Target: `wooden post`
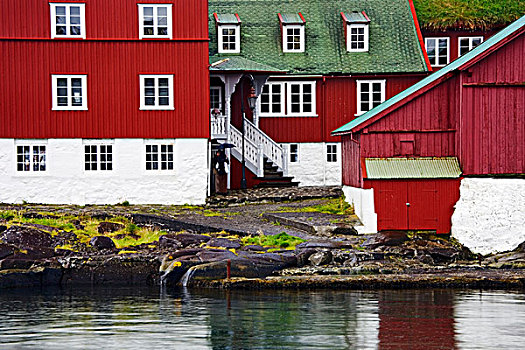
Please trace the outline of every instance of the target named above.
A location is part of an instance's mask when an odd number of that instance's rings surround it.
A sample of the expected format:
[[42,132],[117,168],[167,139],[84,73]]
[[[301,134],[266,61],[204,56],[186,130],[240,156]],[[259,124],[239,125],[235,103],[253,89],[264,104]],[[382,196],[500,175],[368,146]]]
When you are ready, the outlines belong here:
[[231,277],[231,261],[229,258],[227,261],[227,279],[229,280]]

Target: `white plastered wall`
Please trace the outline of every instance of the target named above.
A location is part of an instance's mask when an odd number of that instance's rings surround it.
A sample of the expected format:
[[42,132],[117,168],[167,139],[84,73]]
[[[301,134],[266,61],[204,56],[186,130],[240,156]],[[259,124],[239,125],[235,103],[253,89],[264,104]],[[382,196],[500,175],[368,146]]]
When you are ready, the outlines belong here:
[[[300,181],[299,186],[337,186],[341,185],[342,174],[341,155],[341,143],[332,142],[334,143],[297,143],[299,156],[297,162],[288,162],[288,175],[294,177],[294,181]],[[327,157],[326,153],[327,145],[337,145],[337,162],[327,162]],[[290,160],[290,143],[282,145],[287,148],[288,160]]]
[[373,189],[365,189],[348,186],[343,186],[343,192],[345,196],[345,200],[350,204],[353,205],[355,213],[364,225],[355,227],[358,233],[362,234],[377,233],[377,215],[375,212]]
[[[16,172],[16,144],[14,139],[0,139],[0,203],[21,203],[25,201],[31,203],[66,204],[113,204],[125,201],[135,204],[203,204],[206,200],[208,171],[208,139],[171,139],[155,140],[133,139],[115,139],[110,141],[113,145],[113,170],[106,172],[84,171],[84,151],[82,139],[55,139],[39,140],[38,143],[46,145],[46,171],[41,173],[23,172]],[[174,144],[174,171],[145,171],[145,143]],[[33,142],[38,140],[16,140],[18,144]]]
[[475,253],[484,254],[513,250],[521,243],[525,241],[525,179],[463,178],[460,184],[460,199],[456,204],[454,213],[452,217],[452,236]]

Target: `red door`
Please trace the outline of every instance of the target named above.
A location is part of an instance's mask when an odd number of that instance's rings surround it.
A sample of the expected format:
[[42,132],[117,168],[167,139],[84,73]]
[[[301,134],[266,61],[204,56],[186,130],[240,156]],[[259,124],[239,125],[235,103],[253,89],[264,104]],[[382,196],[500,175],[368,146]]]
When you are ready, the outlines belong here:
[[420,180],[365,180],[364,188],[374,188],[374,204],[378,219],[378,230],[434,230],[438,233],[449,233],[451,229],[451,218],[455,204],[459,198],[459,179],[422,179]]

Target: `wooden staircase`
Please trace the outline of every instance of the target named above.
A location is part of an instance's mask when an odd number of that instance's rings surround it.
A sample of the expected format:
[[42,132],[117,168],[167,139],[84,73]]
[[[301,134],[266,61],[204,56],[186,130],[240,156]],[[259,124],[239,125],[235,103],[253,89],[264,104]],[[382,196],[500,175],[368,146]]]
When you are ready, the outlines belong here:
[[271,161],[266,157],[263,158],[264,170],[264,175],[261,177],[253,177],[260,182],[254,187],[257,188],[284,187],[297,187],[299,184],[299,182],[294,182],[292,176],[284,176],[283,172],[279,170],[278,166],[277,166]]

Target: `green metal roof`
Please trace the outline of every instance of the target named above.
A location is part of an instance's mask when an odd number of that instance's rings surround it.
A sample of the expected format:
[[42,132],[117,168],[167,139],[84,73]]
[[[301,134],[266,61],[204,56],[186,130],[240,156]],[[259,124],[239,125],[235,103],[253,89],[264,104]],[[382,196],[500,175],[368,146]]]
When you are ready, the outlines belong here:
[[210,58],[210,71],[248,71],[275,72],[285,72],[278,68],[263,64],[253,61],[237,56],[233,56],[231,57],[218,57]]
[[[238,56],[287,71],[292,74],[335,74],[423,72],[427,70],[422,50],[419,43],[408,0],[283,0],[209,0],[209,26],[210,40],[209,53],[212,58],[221,58]],[[217,41],[217,30],[213,13],[238,13],[242,21],[241,30],[241,54],[218,54]],[[369,52],[347,52],[344,31],[345,24],[340,12],[348,13],[365,11],[370,20],[369,28],[370,38]],[[304,53],[283,53],[280,24],[278,14],[296,14],[300,12],[305,19],[306,48]]]
[[455,60],[446,66],[398,94],[355,119],[341,127],[333,131],[332,134],[336,134],[349,132],[356,127],[404,99],[414,93],[467,63],[492,47],[525,25],[525,15],[497,33],[478,46],[474,49]]
[[457,178],[462,174],[457,157],[447,157],[443,158],[365,158],[366,179],[406,179],[429,178]]
[[238,24],[240,23],[239,20],[235,14],[217,14],[217,19],[218,23],[225,24]]
[[285,13],[281,14],[283,24],[300,24],[304,23],[302,19],[299,15],[298,13],[288,14],[283,14]]
[[344,13],[344,16],[347,22],[352,23],[368,23],[371,21],[361,12],[360,12],[354,11],[356,12]]

